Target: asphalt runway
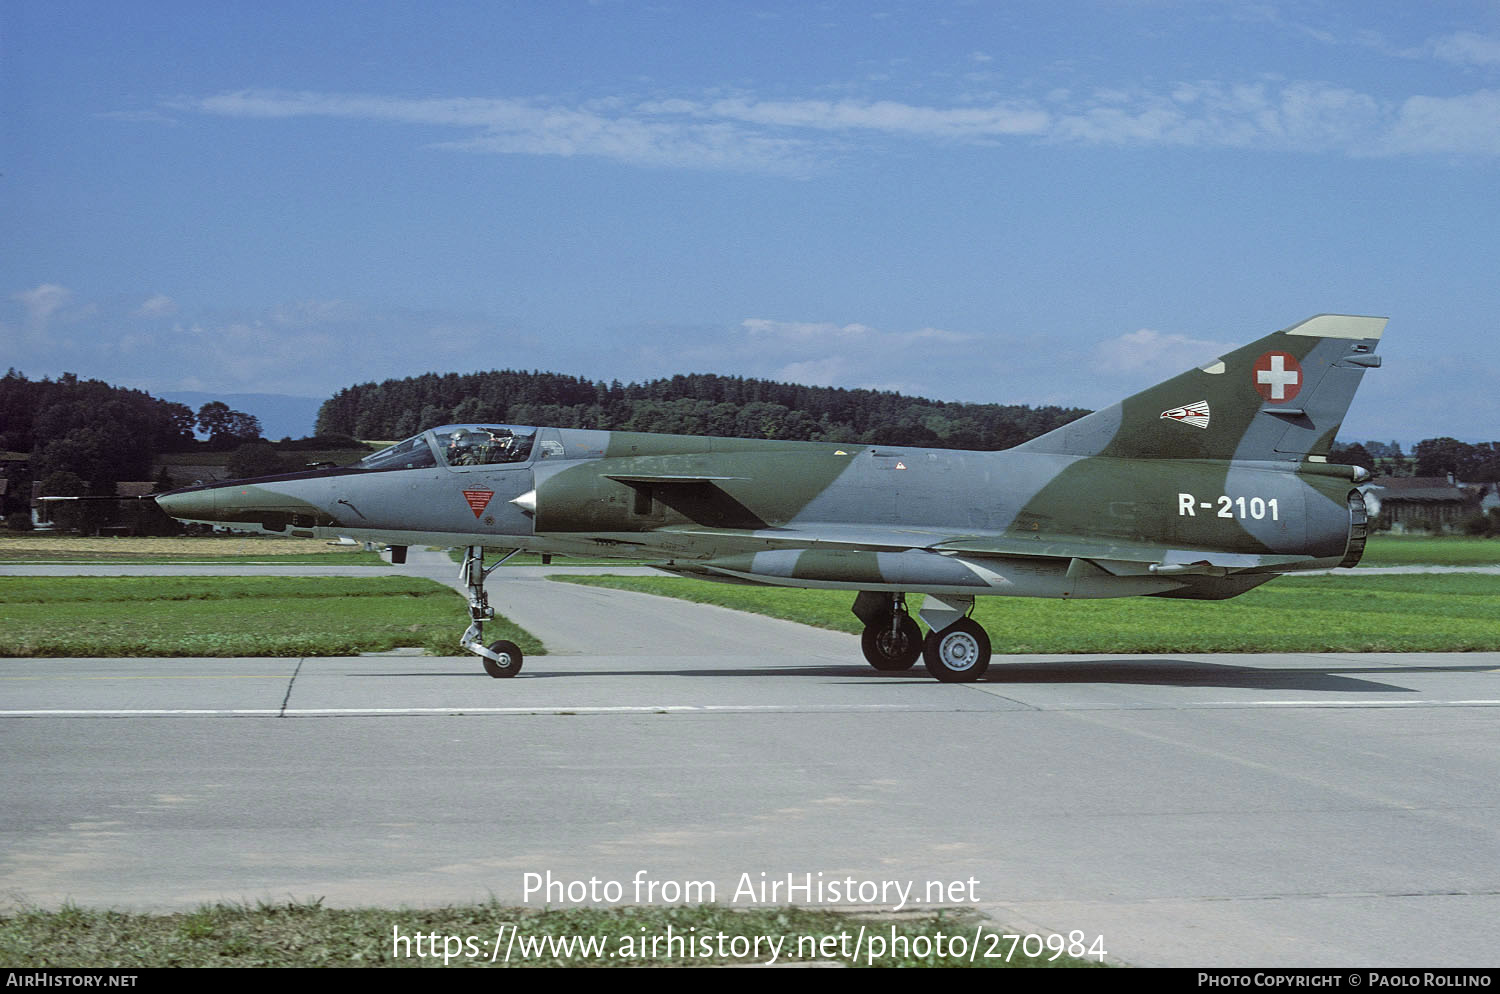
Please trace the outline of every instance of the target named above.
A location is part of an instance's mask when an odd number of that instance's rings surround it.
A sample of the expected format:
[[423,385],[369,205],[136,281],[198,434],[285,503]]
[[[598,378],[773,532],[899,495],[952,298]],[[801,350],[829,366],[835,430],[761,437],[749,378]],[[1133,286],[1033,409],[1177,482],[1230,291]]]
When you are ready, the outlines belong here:
[[[558,906],[618,883],[623,901],[707,895],[743,907],[774,883],[819,886],[885,890],[878,904],[974,903],[1008,929],[1102,935],[1111,961],[1146,965],[1495,966],[1500,905],[1500,769],[1495,725],[1500,705],[1500,654],[998,657],[985,683],[941,686],[923,673],[879,674],[861,662],[856,638],[706,607],[549,581],[521,572],[490,582],[492,603],[559,651],[529,660],[516,680],[490,680],[472,658],[6,660],[0,663],[0,896],[6,903],[166,909],[212,901],[303,900],[416,907],[481,899]],[[456,565],[415,563],[413,569],[457,573]]]

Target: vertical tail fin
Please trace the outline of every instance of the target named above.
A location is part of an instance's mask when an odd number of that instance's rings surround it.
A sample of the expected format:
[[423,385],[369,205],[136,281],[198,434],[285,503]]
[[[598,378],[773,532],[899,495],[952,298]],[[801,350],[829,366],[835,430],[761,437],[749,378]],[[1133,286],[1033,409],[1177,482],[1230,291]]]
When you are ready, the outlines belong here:
[[1077,421],[1023,444],[1020,449],[1083,456],[1101,455],[1132,458],[1220,459],[1294,461],[1326,456],[1365,370],[1381,365],[1374,352],[1388,318],[1321,314],[1221,356],[1217,361],[1179,375]]

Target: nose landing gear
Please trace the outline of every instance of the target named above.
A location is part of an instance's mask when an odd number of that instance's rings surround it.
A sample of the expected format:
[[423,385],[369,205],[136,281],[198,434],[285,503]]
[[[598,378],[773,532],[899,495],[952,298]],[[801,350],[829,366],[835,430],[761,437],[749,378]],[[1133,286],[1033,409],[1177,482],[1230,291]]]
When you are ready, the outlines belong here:
[[487,568],[483,563],[484,546],[467,546],[460,575],[468,588],[469,610],[471,622],[460,641],[460,646],[481,657],[484,669],[493,678],[514,677],[522,668],[523,654],[515,644],[507,640],[498,640],[486,646],[483,641],[483,622],[493,619],[495,611],[488,604],[484,583],[489,574],[521,550],[515,548]]

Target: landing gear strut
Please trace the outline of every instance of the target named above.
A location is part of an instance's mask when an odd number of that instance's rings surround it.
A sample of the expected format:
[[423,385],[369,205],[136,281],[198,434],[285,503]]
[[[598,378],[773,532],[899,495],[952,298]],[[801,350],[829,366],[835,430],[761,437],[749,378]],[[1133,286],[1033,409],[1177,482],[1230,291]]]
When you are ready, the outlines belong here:
[[861,638],[862,651],[866,659],[875,669],[883,671],[903,671],[910,668],[921,655],[923,642],[920,627],[908,613],[902,593],[886,594],[861,591],[852,610],[866,625]]
[[512,550],[489,567],[485,567],[483,560],[484,546],[468,546],[460,575],[468,588],[469,610],[471,622],[460,641],[461,646],[481,657],[485,671],[494,678],[514,677],[522,669],[523,653],[514,643],[507,640],[498,640],[486,646],[483,642],[483,623],[494,618],[494,610],[488,604],[484,583],[489,574],[517,553],[519,549]]

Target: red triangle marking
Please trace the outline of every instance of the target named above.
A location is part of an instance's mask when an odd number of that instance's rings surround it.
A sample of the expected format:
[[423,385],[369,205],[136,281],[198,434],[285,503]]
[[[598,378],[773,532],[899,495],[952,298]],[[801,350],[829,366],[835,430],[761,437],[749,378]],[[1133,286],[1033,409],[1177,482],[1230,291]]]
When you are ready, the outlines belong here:
[[463,494],[475,517],[479,518],[495,493],[489,490],[464,490]]

